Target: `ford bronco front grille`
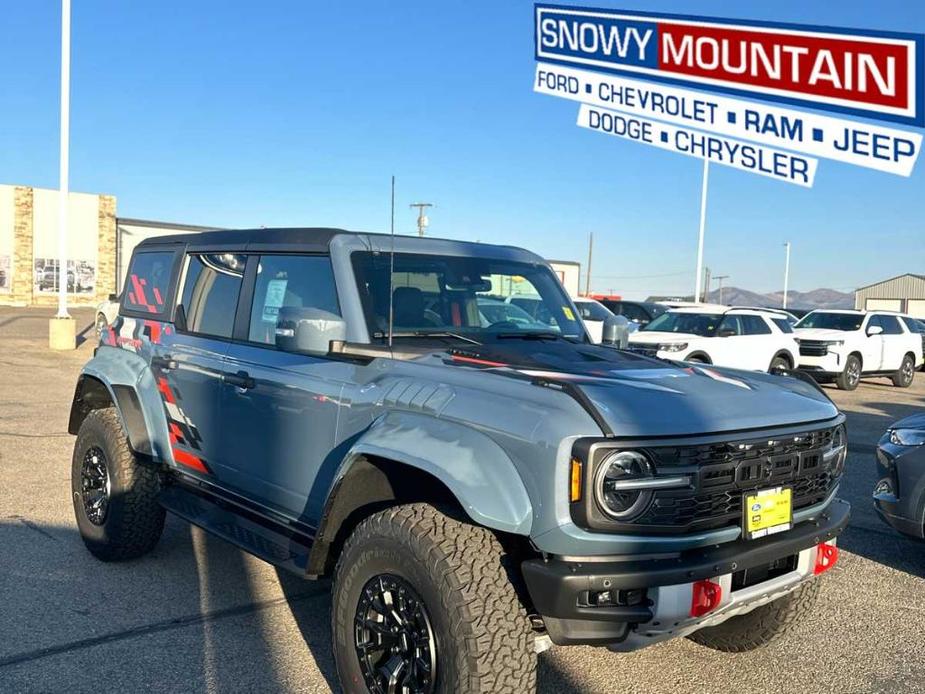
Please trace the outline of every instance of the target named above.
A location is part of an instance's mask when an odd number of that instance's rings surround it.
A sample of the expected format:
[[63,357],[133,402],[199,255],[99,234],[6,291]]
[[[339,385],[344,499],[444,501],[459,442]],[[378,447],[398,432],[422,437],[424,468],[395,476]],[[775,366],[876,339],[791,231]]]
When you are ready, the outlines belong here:
[[644,450],[653,460],[660,475],[691,474],[692,484],[689,488],[659,490],[647,510],[632,523],[636,526],[667,529],[677,532],[712,529],[740,523],[742,515],[742,500],[745,493],[766,487],[789,486],[793,489],[793,509],[798,510],[819,503],[829,496],[837,484],[841,471],[834,469],[834,461],[825,461],[823,454],[832,444],[835,427],[776,438],[746,439],[729,442],[677,447],[649,447]]

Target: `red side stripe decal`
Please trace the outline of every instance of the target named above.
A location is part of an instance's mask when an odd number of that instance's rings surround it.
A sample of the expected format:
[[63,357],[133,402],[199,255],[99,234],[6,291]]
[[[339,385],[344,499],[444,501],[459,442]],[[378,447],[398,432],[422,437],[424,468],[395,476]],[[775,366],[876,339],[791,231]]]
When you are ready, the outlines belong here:
[[170,403],[174,403],[175,401],[173,394],[171,391],[166,379],[162,377],[158,377],[158,389],[163,395],[166,402]]
[[492,367],[505,367],[509,365],[504,363],[457,355],[452,355],[453,362],[454,361]]
[[174,447],[172,450],[174,455],[174,459],[178,463],[205,474],[210,473],[204,462],[199,457],[184,451],[181,449]]

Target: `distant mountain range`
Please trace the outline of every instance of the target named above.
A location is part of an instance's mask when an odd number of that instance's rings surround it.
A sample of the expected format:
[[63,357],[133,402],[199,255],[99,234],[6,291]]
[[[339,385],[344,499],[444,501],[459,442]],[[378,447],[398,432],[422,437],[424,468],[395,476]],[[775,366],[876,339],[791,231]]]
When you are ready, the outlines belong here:
[[[788,307],[798,309],[813,309],[818,308],[841,309],[854,307],[854,294],[841,292],[832,289],[820,288],[808,292],[788,291]],[[781,307],[783,295],[782,291],[763,294],[736,287],[723,287],[721,300],[719,289],[709,292],[708,301],[728,305],[744,306]],[[686,297],[687,301],[692,298]]]

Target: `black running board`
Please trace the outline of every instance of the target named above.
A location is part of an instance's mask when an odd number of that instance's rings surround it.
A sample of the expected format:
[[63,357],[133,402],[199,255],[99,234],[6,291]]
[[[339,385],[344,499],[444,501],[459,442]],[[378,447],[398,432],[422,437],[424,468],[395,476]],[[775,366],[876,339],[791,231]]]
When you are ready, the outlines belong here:
[[305,577],[311,543],[285,533],[282,528],[275,528],[270,521],[256,517],[248,517],[237,511],[220,504],[208,497],[177,485],[170,485],[161,491],[159,501],[164,508],[178,516],[231,543],[267,562]]

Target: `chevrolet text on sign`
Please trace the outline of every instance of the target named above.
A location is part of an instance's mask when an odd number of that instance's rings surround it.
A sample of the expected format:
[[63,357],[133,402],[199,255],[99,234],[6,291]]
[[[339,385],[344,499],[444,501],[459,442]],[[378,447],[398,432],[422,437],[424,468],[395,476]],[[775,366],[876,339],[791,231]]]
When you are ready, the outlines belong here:
[[562,66],[538,63],[533,91],[592,105],[748,140],[903,176],[911,174],[922,146],[922,135],[897,129],[795,110],[688,89]]
[[536,6],[536,60],[636,75],[640,77],[722,91],[863,116],[925,126],[922,79],[925,68],[925,36],[890,32],[861,31],[630,12],[599,10],[540,4]]

